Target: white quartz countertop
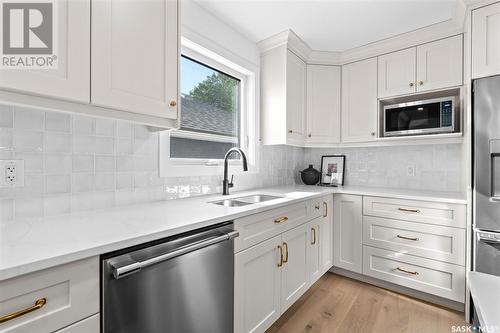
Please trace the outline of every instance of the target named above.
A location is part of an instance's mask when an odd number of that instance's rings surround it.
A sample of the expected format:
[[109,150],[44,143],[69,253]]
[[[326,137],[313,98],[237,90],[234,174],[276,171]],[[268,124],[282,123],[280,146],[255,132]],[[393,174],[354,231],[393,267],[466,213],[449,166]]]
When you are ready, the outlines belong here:
[[500,277],[498,276],[491,275],[478,272],[469,272],[468,276],[469,282],[469,286],[474,303],[476,311],[478,315],[481,326],[485,328],[484,332],[496,332],[500,331]]
[[348,186],[336,188],[311,186],[297,186],[259,189],[235,193],[225,198],[239,197],[258,193],[281,196],[281,198],[261,203],[238,207],[226,207],[210,203],[223,197],[219,195],[213,195],[165,201],[160,201],[89,212],[74,213],[66,215],[24,219],[0,223],[0,281],[39,270],[102,254],[184,232],[272,209],[300,201],[328,194],[340,193],[388,197],[465,204],[465,195],[458,193],[419,191]]

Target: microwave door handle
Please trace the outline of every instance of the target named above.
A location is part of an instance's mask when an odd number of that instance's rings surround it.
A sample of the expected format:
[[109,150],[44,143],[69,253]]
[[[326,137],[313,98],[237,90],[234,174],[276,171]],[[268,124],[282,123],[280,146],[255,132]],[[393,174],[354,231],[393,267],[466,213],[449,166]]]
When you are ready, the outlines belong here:
[[112,273],[115,279],[119,279],[121,278],[140,271],[143,268],[165,261],[169,260],[174,258],[200,249],[225,241],[233,239],[239,236],[239,231],[233,231],[226,234],[216,237],[207,239],[200,242],[196,242],[191,245],[188,245],[161,255],[142,261],[133,263],[120,267],[115,267],[112,263]]

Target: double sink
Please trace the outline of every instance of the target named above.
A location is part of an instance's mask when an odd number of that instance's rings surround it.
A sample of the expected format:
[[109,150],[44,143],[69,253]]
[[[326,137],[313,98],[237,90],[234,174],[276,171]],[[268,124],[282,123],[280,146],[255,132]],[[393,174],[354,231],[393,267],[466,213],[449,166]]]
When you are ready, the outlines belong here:
[[227,207],[237,207],[249,205],[268,201],[283,198],[279,196],[268,195],[262,194],[257,194],[253,195],[236,198],[227,199],[211,202],[215,204]]

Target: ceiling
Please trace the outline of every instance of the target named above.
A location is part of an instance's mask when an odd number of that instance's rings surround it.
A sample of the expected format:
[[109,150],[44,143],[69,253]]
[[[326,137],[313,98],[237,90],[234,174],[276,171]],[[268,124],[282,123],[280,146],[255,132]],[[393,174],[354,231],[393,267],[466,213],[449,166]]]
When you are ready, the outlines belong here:
[[257,42],[290,28],[314,50],[327,51],[343,51],[451,19],[457,0],[195,0],[198,4],[252,41]]

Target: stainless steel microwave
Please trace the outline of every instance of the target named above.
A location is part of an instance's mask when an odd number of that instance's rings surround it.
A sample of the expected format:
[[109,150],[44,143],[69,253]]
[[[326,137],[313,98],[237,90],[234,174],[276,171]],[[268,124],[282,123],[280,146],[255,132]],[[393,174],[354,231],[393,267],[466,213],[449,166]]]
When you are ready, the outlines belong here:
[[383,112],[384,137],[430,134],[447,133],[454,132],[457,119],[457,107],[456,96],[424,100],[416,101],[405,103],[384,106]]

